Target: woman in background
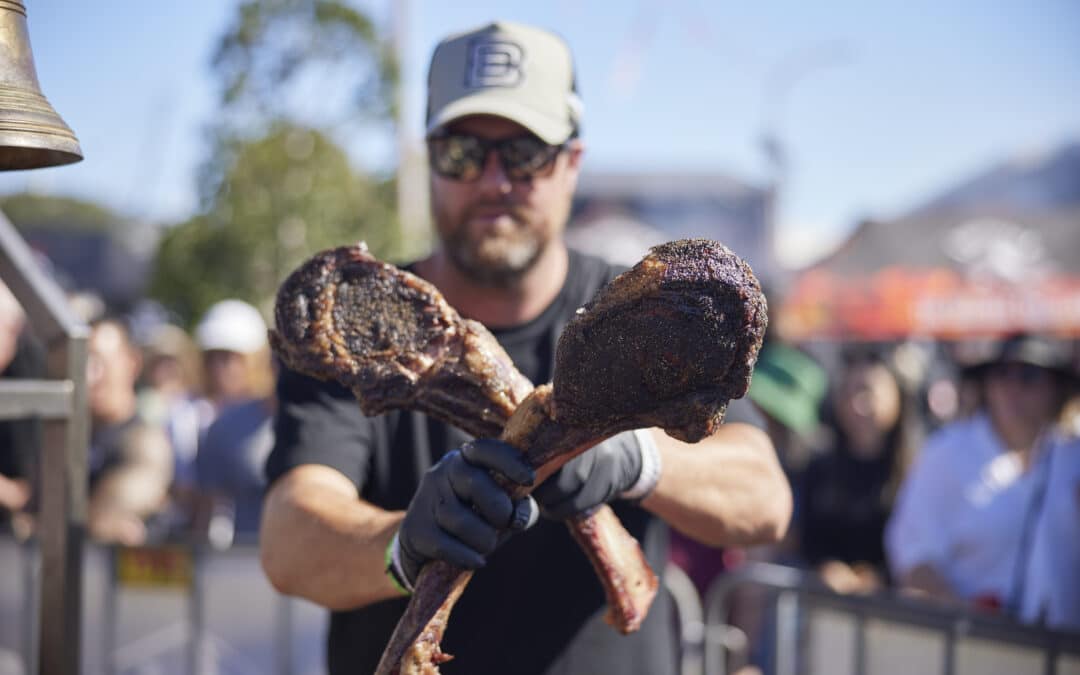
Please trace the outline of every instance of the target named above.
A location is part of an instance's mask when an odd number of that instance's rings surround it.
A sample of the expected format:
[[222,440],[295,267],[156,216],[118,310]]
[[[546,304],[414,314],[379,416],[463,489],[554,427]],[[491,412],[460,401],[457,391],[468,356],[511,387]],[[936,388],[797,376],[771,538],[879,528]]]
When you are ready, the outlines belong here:
[[[887,534],[889,561],[897,580],[907,591],[1019,616],[1022,602],[1033,590],[1025,587],[1034,568],[1053,569],[1061,566],[1032,552],[1046,518],[1065,512],[1065,523],[1080,521],[1080,487],[1075,470],[1065,485],[1058,485],[1075,466],[1080,445],[1056,424],[1077,379],[1071,367],[1071,347],[1064,342],[1022,334],[1000,342],[991,358],[968,368],[978,383],[981,402],[975,414],[947,425],[930,437],[901,492]],[[1077,556],[1073,541],[1059,541],[1042,553]],[[1029,613],[1040,616],[1047,597],[1032,600],[1038,606]],[[1064,577],[1076,575],[1066,564]]]
[[818,571],[826,585],[838,592],[868,593],[887,585],[888,578],[884,546],[884,532],[898,490],[911,458],[915,431],[913,401],[892,364],[893,350],[868,346],[846,348],[841,357],[843,366],[828,403],[835,428],[835,437],[831,451],[817,457],[808,466],[804,479],[799,510],[801,535],[800,548],[803,559]]

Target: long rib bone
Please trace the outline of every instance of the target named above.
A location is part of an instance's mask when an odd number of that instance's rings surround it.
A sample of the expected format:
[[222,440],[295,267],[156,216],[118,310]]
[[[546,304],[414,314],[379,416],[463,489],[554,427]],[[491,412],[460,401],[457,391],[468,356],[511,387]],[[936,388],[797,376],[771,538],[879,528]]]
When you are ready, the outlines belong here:
[[[520,402],[532,391],[532,384],[518,372],[502,348],[481,324],[461,318],[429,283],[372,257],[361,245],[330,250],[314,256],[289,277],[279,291],[275,313],[277,330],[270,333],[275,351],[290,368],[321,378],[336,380],[352,390],[366,414],[373,415],[392,409],[420,410],[479,437],[497,437]],[[637,543],[606,507],[594,514],[569,520],[568,525],[597,570],[608,598],[608,622],[624,633],[638,629],[659,584]]]
[[[601,440],[626,429],[657,426],[678,439],[693,443],[717,431],[729,400],[745,394],[767,322],[765,299],[748,266],[720,243],[690,239],[656,247],[637,266],[615,279],[569,324],[560,339],[556,355],[555,388],[540,386],[520,404],[501,437],[521,450],[536,469],[538,483],[570,459]],[[470,579],[471,573],[438,560],[423,567],[411,602],[395,630],[376,672],[380,675],[433,675],[447,658],[439,646],[452,607]],[[511,493],[522,497],[530,488],[515,488]]]

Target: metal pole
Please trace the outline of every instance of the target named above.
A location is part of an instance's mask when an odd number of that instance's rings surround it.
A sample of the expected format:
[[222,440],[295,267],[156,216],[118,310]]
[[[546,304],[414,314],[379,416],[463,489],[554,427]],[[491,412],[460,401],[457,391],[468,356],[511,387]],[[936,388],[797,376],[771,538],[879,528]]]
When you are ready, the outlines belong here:
[[108,551],[108,572],[105,584],[104,603],[104,643],[102,671],[108,675],[114,675],[117,671],[116,655],[118,631],[117,626],[117,601],[118,587],[117,580],[119,575],[118,564],[118,546],[109,546]]
[[855,656],[855,672],[859,675],[865,675],[866,671],[866,618],[864,612],[860,611],[855,615],[856,625]]
[[46,420],[43,424],[42,500],[39,536],[42,554],[41,601],[41,621],[39,651],[39,672],[45,675],[70,675],[79,672],[81,647],[82,559],[86,522],[87,465],[85,455],[89,436],[85,378],[87,339],[85,327],[79,327],[65,339],[55,340],[49,347],[48,368],[50,376],[71,380],[73,389],[72,404],[68,419]]
[[797,592],[784,590],[779,593],[776,602],[777,621],[775,662],[776,666],[776,675],[796,675],[798,640],[798,616],[799,600]]
[[954,622],[945,633],[945,645],[944,654],[943,675],[953,675],[955,665],[956,645],[958,630],[960,622]]
[[410,259],[426,253],[421,248],[426,241],[427,197],[425,178],[425,168],[420,159],[421,144],[414,131],[413,106],[408,53],[411,5],[411,0],[396,0],[393,4],[393,46],[399,74],[398,84],[396,132],[398,161],[397,178],[397,212],[404,250],[403,254]]
[[293,639],[292,630],[293,604],[292,599],[284,595],[277,594],[275,631],[277,635],[276,646],[277,657],[276,670],[279,675],[292,675],[294,668]]
[[23,593],[24,643],[25,673],[36,672],[38,613],[38,595],[40,570],[39,565],[39,549],[34,542],[20,544],[19,548],[23,564],[23,576],[24,584]]
[[206,672],[205,661],[208,655],[205,616],[203,575],[204,557],[204,548],[202,544],[196,543],[192,549],[193,565],[191,587],[188,597],[189,623],[188,658],[188,672],[197,675],[202,675]]
[[[81,648],[80,629],[82,594],[82,556],[86,519],[86,451],[89,435],[85,377],[88,328],[74,318],[59,287],[38,268],[34,254],[6,217],[0,214],[0,276],[23,307],[32,328],[48,349],[46,374],[49,379],[62,381],[60,385],[40,387],[41,383],[31,383],[38,392],[23,404],[2,406],[6,413],[48,414],[50,418],[44,420],[41,471],[41,511],[37,527],[41,554],[38,672],[47,675],[66,675],[78,672]],[[9,382],[0,396],[11,396]],[[42,409],[32,411],[31,404]]]

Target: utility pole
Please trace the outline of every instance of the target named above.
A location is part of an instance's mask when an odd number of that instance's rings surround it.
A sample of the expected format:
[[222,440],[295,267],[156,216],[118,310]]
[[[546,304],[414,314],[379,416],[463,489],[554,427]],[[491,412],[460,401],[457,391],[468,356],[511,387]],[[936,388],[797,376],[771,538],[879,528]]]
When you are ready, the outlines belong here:
[[399,71],[397,104],[396,139],[398,160],[397,175],[397,209],[403,245],[402,255],[408,258],[418,257],[424,253],[429,240],[428,215],[428,197],[425,181],[426,177],[421,141],[415,136],[414,128],[412,92],[408,54],[411,0],[396,0],[392,3],[393,45]]

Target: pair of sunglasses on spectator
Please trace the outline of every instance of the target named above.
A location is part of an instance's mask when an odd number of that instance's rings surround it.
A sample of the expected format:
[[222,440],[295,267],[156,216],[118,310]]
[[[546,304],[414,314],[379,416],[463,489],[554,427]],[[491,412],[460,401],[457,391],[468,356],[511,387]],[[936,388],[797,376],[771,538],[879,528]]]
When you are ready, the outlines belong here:
[[567,148],[574,136],[560,145],[551,145],[532,135],[526,135],[496,140],[485,139],[466,134],[446,132],[429,138],[427,142],[430,168],[438,175],[452,180],[466,182],[475,181],[482,175],[487,158],[491,152],[495,152],[507,177],[513,181],[525,181],[547,174],[559,153]]

